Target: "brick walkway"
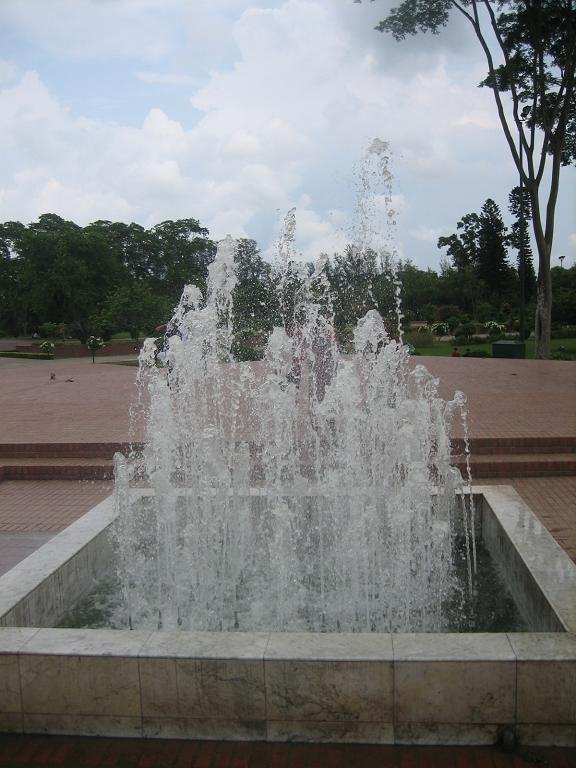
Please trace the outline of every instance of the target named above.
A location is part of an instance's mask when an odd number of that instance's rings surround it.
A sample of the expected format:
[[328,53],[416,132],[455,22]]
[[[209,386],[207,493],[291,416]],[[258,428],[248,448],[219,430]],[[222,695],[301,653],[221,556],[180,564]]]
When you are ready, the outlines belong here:
[[532,768],[537,765],[546,768],[574,768],[576,764],[576,749],[530,749],[511,755],[494,748],[401,747],[357,745],[331,745],[277,744],[234,742],[207,742],[125,739],[121,740],[60,737],[0,736],[0,768],[54,766],[65,768],[195,768]]

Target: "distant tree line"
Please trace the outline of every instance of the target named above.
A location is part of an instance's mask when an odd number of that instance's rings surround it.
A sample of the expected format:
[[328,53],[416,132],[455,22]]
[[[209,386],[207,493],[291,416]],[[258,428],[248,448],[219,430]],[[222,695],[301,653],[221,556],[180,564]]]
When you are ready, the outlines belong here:
[[[185,284],[196,283],[204,291],[209,267],[217,249],[206,228],[193,218],[163,222],[148,229],[133,223],[98,221],[83,227],[49,213],[27,226],[16,221],[0,224],[0,334],[5,335],[64,335],[85,341],[91,334],[108,338],[115,333],[128,331],[136,339],[140,333],[151,334],[169,319]],[[519,219],[519,190],[511,192],[509,208],[516,220],[508,232],[496,202],[487,199],[480,212],[463,215],[454,234],[439,239],[438,247],[446,251],[439,271],[420,269],[407,260],[395,265],[375,252],[359,250],[351,246],[327,259],[326,276],[331,290],[336,327],[343,340],[349,337],[358,318],[375,306],[394,328],[396,309],[395,281],[399,282],[405,321],[422,320],[432,323],[458,317],[466,320],[506,322],[513,329],[518,317],[520,290],[519,251],[523,250],[525,291],[529,325],[534,314],[535,278],[526,226],[530,207],[524,206],[523,220]],[[313,272],[313,265],[291,264],[281,283],[272,265],[263,259],[255,240],[239,240],[236,256],[238,283],[234,291],[234,330],[238,353],[246,358],[262,346],[271,328],[293,309],[304,280]],[[576,269],[552,269],[554,296],[553,322],[557,325],[576,324]],[[509,251],[514,252],[514,265],[509,259]]]

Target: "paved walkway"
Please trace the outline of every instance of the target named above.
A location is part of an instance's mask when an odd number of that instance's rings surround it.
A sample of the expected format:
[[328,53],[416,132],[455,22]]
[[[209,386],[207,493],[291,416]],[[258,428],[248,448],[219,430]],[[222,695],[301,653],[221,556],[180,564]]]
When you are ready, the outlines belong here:
[[[41,361],[0,358],[0,443],[105,442],[123,442],[128,439],[129,407],[136,394],[136,368],[101,361],[93,365],[89,359]],[[462,390],[468,396],[470,433],[473,438],[561,437],[576,436],[576,365],[571,362],[427,357],[414,357],[413,364],[423,364],[441,380],[440,392],[443,397],[451,397],[455,390]],[[50,381],[50,372],[56,373],[56,381]],[[459,426],[455,424],[455,433],[461,433]]]

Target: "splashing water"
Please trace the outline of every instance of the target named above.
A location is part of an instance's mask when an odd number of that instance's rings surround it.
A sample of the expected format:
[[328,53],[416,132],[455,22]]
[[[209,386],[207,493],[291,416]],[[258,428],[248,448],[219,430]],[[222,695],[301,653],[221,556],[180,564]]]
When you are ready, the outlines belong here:
[[[453,562],[455,534],[464,530],[468,542],[473,539],[470,514],[455,499],[463,484],[458,471],[450,465],[450,421],[462,404],[459,392],[449,403],[438,397],[438,382],[422,366],[410,367],[407,347],[389,336],[379,312],[370,309],[358,322],[353,337],[354,354],[344,357],[338,350],[325,260],[318,260],[313,274],[302,279],[293,302],[281,304],[283,324],[271,332],[262,362],[238,363],[232,359],[232,334],[235,242],[230,236],[219,244],[216,259],[210,267],[206,299],[195,286],[187,287],[171,321],[161,356],[154,340],[147,340],[140,357],[139,383],[150,397],[143,456],[116,459],[116,480],[118,570],[131,628],[158,627],[201,630],[352,631],[440,631],[444,625],[443,606],[456,590]],[[280,266],[276,281],[282,296],[292,264],[295,217],[291,210],[280,245]],[[385,146],[374,145],[381,160]]]

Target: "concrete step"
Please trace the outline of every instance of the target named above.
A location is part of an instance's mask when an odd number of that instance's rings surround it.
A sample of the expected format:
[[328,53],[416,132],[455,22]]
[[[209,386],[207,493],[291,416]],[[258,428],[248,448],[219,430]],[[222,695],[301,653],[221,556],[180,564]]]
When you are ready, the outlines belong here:
[[[552,453],[557,454],[576,453],[576,436],[566,436],[562,437],[520,437],[498,438],[470,438],[470,450],[473,456],[502,454],[506,455],[513,454],[539,454]],[[454,455],[464,454],[464,442],[462,438],[452,439],[452,450]]]
[[[571,452],[567,453],[536,453],[481,455],[471,454],[471,468],[473,479],[497,477],[513,478],[518,477],[576,476],[576,453]],[[463,474],[466,468],[464,457],[458,456],[455,463]]]
[[0,480],[105,480],[113,478],[113,464],[111,460],[103,459],[91,459],[81,458],[69,459],[55,458],[51,459],[35,458],[0,458]]
[[130,443],[101,442],[95,443],[88,442],[78,443],[0,443],[0,464],[4,459],[21,458],[40,458],[52,460],[58,458],[91,459],[111,459],[116,452],[126,453],[130,448]]

